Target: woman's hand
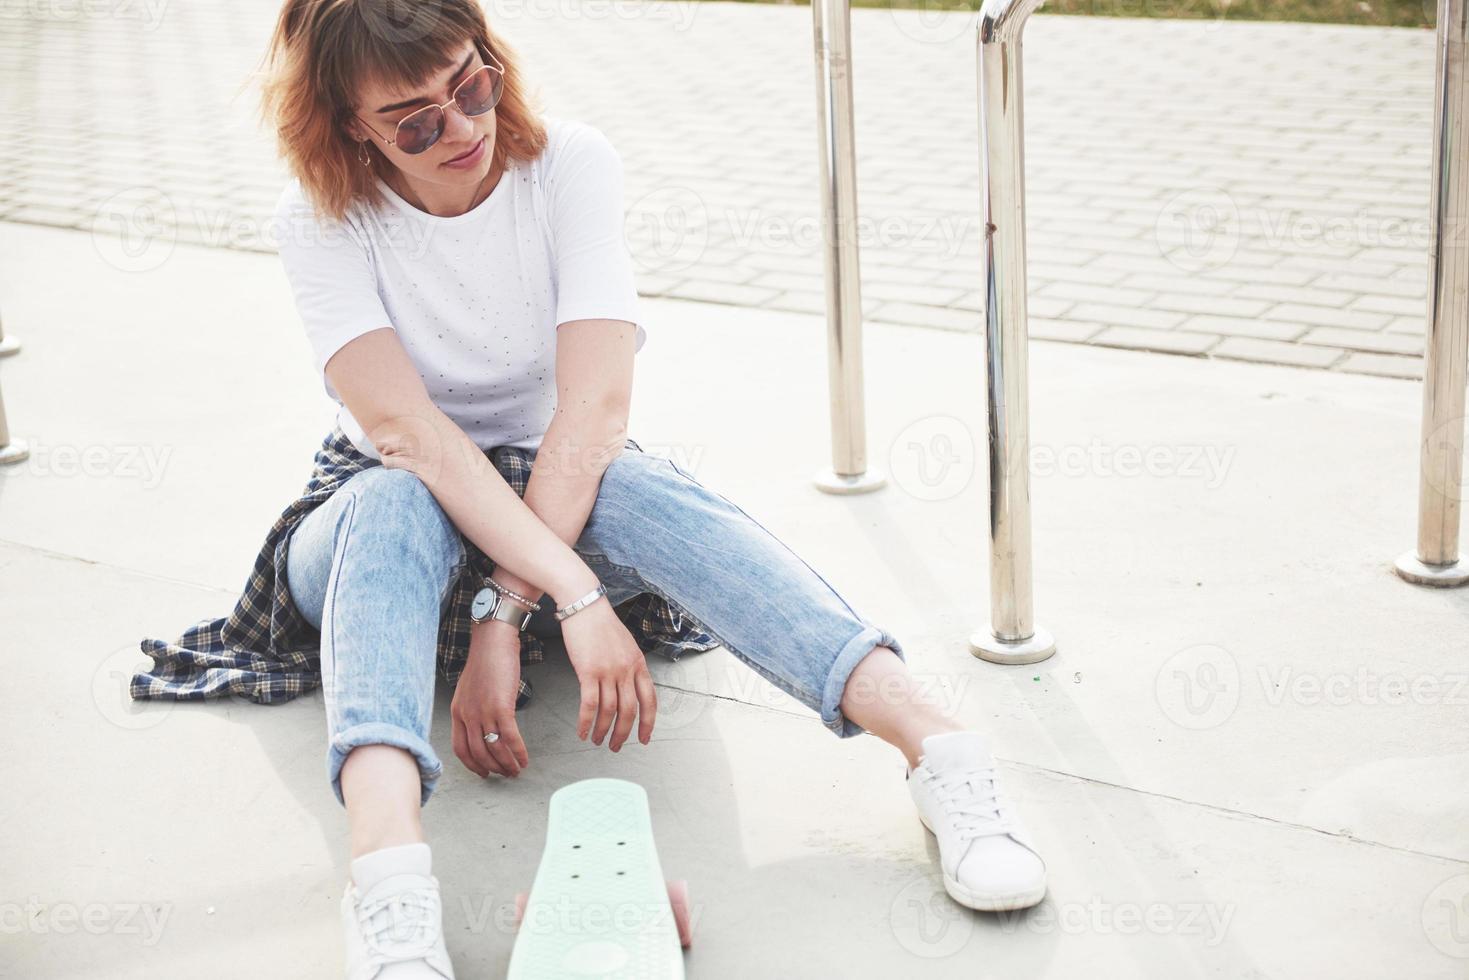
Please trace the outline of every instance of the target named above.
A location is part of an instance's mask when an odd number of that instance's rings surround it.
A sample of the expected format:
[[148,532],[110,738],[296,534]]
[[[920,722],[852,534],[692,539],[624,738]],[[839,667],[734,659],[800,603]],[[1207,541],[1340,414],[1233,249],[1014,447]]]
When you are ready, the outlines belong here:
[[644,655],[604,595],[595,602],[561,621],[563,640],[581,686],[581,698],[577,729],[577,738],[585,740],[590,730],[594,744],[599,744],[612,727],[611,751],[618,752],[628,736],[635,718],[638,722],[638,740],[645,745],[650,741],[656,714],[656,693]]
[[[463,764],[482,778],[493,772],[506,776],[517,776],[528,764],[528,756],[516,722],[515,707],[519,689],[521,644],[519,631],[515,625],[495,619],[472,626],[467,664],[458,681],[451,705],[453,751]],[[486,732],[498,732],[502,737],[492,745],[482,738]]]

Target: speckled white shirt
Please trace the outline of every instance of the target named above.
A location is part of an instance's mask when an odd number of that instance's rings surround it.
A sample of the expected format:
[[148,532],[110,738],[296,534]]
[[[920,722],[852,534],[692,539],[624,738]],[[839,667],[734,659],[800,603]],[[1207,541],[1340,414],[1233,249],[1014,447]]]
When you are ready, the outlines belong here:
[[601,131],[580,121],[545,116],[549,145],[533,163],[513,162],[481,205],[462,215],[440,218],[415,209],[382,183],[383,201],[354,207],[340,223],[314,213],[297,180],[284,189],[275,212],[281,255],[326,393],[337,403],[337,420],[359,451],[381,458],[326,377],[325,364],[345,343],[370,330],[391,326],[417,368],[433,401],[484,450],[503,445],[537,449],[554,413],[556,326],[595,317],[636,323],[636,350],[645,342],[632,266],[623,231],[622,167],[619,155]]

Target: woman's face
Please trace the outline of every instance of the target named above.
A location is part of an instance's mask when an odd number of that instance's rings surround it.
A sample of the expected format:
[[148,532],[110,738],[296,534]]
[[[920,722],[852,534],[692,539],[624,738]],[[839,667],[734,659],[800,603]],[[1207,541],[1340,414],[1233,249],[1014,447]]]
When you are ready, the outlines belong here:
[[490,171],[496,135],[496,114],[494,110],[468,118],[455,103],[443,109],[444,129],[438,140],[425,151],[413,155],[384,140],[396,139],[397,123],[422,107],[449,102],[458,84],[485,63],[475,43],[467,40],[451,59],[447,67],[437,72],[417,90],[406,91],[387,88],[375,81],[359,83],[352,132],[354,139],[367,139],[409,179],[447,187],[476,187]]

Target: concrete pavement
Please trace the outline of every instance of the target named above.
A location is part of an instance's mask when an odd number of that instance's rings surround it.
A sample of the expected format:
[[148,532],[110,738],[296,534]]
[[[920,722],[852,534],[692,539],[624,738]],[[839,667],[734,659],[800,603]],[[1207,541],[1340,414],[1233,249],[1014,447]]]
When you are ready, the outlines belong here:
[[[452,759],[443,696],[432,732],[447,772],[425,816],[444,890],[448,942],[462,978],[502,975],[513,939],[506,912],[535,872],[549,792],[584,775],[623,775],[648,787],[665,869],[691,882],[697,924],[691,977],[1462,977],[1469,958],[1462,915],[1469,889],[1466,592],[1414,589],[1392,575],[1390,561],[1413,542],[1419,387],[1409,381],[1037,341],[1032,347],[1036,615],[1058,637],[1059,653],[1038,666],[1003,669],[970,657],[964,639],[987,618],[981,338],[874,323],[866,334],[870,449],[891,483],[880,493],[840,499],[814,491],[809,477],[828,460],[823,322],[815,315],[649,298],[647,344],[639,356],[632,434],[742,504],[904,643],[915,671],[970,726],[986,731],[1052,870],[1047,902],[1023,916],[969,914],[942,894],[933,845],[908,801],[899,754],[870,735],[842,741],[721,649],[654,668],[663,714],[652,745],[614,753],[575,740],[572,672],[558,660],[532,667],[538,698],[522,715],[532,766],[520,780],[480,782]],[[31,443],[32,459],[0,471],[0,593],[5,611],[0,706],[10,749],[0,761],[0,975],[29,978],[331,977],[341,969],[336,903],[347,871],[343,816],[326,783],[320,694],[284,705],[132,703],[125,696],[139,641],[230,610],[269,522],[300,489],[330,417],[275,258],[179,243],[147,270],[123,271],[111,237],[0,223],[0,299],[23,352],[0,363],[12,432]],[[690,388],[689,364],[708,368]]]

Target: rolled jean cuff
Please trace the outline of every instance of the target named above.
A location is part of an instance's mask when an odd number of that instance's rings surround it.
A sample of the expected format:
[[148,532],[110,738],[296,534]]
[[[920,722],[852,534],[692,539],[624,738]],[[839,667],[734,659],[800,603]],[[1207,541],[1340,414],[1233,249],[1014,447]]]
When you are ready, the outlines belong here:
[[828,675],[823,695],[820,714],[823,724],[841,738],[847,738],[862,734],[867,730],[846,717],[840,710],[840,703],[850,675],[857,665],[877,646],[887,646],[906,664],[906,655],[891,633],[869,624],[844,645]]
[[340,783],[341,770],[351,750],[361,745],[372,744],[384,744],[404,749],[415,757],[421,776],[421,807],[426,805],[443,770],[442,764],[430,744],[414,733],[399,726],[383,722],[372,722],[355,725],[330,738],[327,760],[328,775],[335,797],[345,807],[345,802]]

